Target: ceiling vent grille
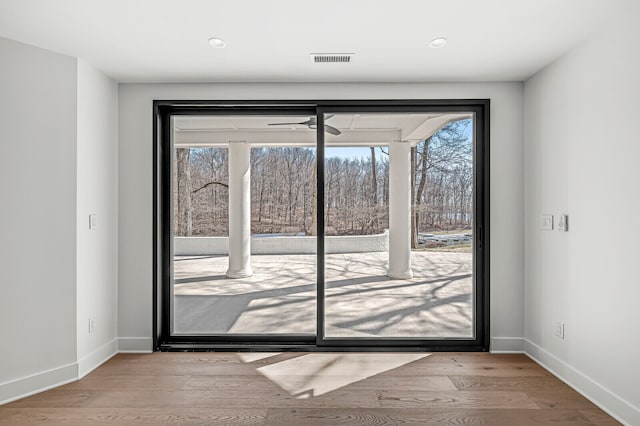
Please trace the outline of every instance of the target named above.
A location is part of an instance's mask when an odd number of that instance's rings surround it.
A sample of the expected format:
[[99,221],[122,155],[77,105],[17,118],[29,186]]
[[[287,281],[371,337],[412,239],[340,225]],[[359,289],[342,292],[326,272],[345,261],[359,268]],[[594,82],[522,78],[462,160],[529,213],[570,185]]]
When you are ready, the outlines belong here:
[[350,63],[354,55],[353,53],[312,53],[311,56],[312,62],[317,63]]

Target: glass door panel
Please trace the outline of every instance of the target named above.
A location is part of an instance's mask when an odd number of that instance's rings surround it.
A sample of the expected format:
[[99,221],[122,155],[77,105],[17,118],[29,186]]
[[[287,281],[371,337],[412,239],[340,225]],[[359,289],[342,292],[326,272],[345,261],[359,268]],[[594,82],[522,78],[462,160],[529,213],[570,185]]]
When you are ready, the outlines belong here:
[[324,253],[324,340],[383,340],[474,339],[474,270],[473,215],[474,208],[473,113],[394,113],[373,112],[324,114]]
[[259,335],[299,335],[314,336],[316,332],[316,269],[317,249],[315,200],[316,176],[316,133],[308,115],[216,115],[178,116],[173,118],[173,217],[173,253],[171,290],[172,336]]

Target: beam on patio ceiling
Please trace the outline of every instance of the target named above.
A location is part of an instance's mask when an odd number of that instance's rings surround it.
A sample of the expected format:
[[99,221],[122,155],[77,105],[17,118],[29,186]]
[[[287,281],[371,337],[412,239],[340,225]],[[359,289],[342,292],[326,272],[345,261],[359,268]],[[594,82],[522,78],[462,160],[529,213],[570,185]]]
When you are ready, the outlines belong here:
[[[271,130],[205,131],[199,130],[195,131],[175,130],[174,135],[174,143],[176,147],[224,147],[228,146],[230,140],[246,140],[253,147],[296,146],[315,146],[315,130]],[[325,146],[386,146],[395,141],[401,140],[400,130],[373,130],[344,130],[340,136],[325,134]]]
[[414,146],[421,141],[427,139],[448,124],[455,121],[472,117],[472,114],[441,114],[443,115],[431,116],[412,129],[402,129],[401,134],[401,139],[412,142],[412,146]]

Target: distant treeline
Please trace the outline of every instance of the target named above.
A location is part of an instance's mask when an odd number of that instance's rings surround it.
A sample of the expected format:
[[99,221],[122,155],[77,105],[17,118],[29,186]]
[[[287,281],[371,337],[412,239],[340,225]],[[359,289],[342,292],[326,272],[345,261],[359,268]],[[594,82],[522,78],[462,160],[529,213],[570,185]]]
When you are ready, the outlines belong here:
[[[472,143],[467,134],[470,120],[462,120],[450,124],[412,149],[411,158],[414,185],[412,189],[413,208],[415,213],[413,227],[414,233],[470,227],[472,216],[473,177],[472,160]],[[297,234],[314,235],[316,226],[315,148],[276,147],[272,148],[253,148],[251,154],[251,186],[252,234]],[[387,147],[371,147],[368,156],[359,159],[330,157],[325,160],[325,213],[326,235],[376,234],[388,228],[389,182],[389,160]],[[174,235],[179,236],[228,236],[228,150],[224,148],[177,148],[174,162]]]

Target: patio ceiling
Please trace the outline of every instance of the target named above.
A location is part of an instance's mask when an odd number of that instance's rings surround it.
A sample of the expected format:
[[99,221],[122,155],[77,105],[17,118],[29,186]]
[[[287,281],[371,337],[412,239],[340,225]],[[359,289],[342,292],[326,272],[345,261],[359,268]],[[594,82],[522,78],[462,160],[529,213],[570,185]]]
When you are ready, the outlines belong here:
[[[256,147],[293,146],[316,146],[316,130],[302,124],[272,125],[278,123],[299,123],[308,120],[309,116],[180,116],[173,118],[174,132],[174,142],[177,147],[227,147],[230,141],[245,141]],[[472,117],[471,113],[455,113],[425,114],[403,113],[401,114],[337,114],[325,120],[325,124],[330,125],[340,130],[340,135],[325,134],[325,145],[330,147],[345,146],[384,146],[396,142],[409,142],[414,145],[429,137],[450,122]]]

